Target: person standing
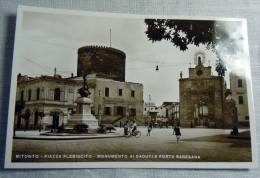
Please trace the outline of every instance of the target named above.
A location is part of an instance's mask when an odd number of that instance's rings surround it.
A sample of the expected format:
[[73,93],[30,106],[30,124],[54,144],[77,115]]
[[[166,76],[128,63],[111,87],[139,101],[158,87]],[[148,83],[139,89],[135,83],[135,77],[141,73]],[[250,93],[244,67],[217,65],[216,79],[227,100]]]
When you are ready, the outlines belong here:
[[174,129],[177,140],[177,144],[178,143],[181,135],[180,128],[179,126],[175,127]]
[[150,136],[150,133],[152,129],[152,123],[150,123],[148,127],[148,131],[147,136]]
[[129,127],[128,122],[127,120],[124,126],[124,135],[128,135],[128,131]]

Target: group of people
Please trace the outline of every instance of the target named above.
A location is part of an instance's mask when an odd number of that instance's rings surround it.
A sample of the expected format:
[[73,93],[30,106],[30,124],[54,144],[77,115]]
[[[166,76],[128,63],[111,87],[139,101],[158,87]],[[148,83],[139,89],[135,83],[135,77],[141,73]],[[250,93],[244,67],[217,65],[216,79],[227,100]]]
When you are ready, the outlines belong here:
[[[178,143],[181,135],[181,134],[179,125],[175,125],[177,126],[173,126],[173,135],[176,135],[177,141]],[[128,121],[126,121],[124,127],[124,134],[127,135],[128,135],[129,128],[132,128],[129,125]],[[150,134],[153,128],[153,125],[151,121],[149,125],[148,124],[148,129],[147,136],[150,136]],[[133,130],[129,133],[133,135],[133,134],[135,131],[136,129],[137,131],[137,125],[135,121],[133,121],[132,129]]]

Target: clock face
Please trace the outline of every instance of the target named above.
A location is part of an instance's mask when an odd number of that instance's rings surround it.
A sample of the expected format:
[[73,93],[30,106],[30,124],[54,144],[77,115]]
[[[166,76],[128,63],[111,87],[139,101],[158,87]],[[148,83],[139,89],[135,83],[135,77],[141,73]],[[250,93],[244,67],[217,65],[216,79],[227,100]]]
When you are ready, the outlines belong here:
[[203,74],[203,71],[201,70],[197,70],[196,73],[199,77],[200,76]]

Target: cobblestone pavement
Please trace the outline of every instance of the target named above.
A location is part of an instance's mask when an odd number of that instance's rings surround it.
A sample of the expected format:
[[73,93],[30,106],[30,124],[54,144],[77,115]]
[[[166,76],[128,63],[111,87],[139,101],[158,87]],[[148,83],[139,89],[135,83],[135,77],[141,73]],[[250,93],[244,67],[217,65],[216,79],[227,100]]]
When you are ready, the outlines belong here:
[[[173,135],[173,130],[169,128],[160,129],[156,128],[151,131],[151,136],[147,136],[147,128],[139,127],[138,130],[140,130],[143,135],[139,138],[132,137],[128,138],[123,137],[111,138],[104,138],[77,140],[40,140],[14,139],[13,143],[12,158],[13,161],[24,162],[76,162],[109,161],[147,161],[192,162],[251,162],[251,144],[250,140],[228,139],[227,135],[231,130],[213,129],[199,129],[195,128],[191,129],[181,129],[181,137],[180,142],[177,143],[175,135]],[[123,129],[118,127],[117,132],[123,134]]]

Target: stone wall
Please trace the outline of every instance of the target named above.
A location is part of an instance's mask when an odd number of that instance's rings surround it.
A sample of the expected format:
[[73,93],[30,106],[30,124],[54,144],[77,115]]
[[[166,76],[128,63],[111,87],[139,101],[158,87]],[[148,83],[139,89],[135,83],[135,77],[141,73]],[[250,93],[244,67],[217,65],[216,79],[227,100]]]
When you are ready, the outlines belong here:
[[120,81],[125,81],[125,60],[126,56],[125,53],[119,50],[110,47],[94,46],[86,46],[78,49],[78,61],[77,74],[78,76],[87,75],[95,73],[99,76],[97,77],[113,79]]
[[[203,104],[208,107],[208,115],[205,117],[203,126],[208,126],[210,125],[216,127],[221,127],[222,110],[221,89],[221,78],[212,76],[211,78],[197,79],[179,79],[180,87],[180,118],[181,126],[188,127],[192,125],[196,124],[195,116],[194,115],[195,107]],[[223,92],[225,91],[223,86]]]

